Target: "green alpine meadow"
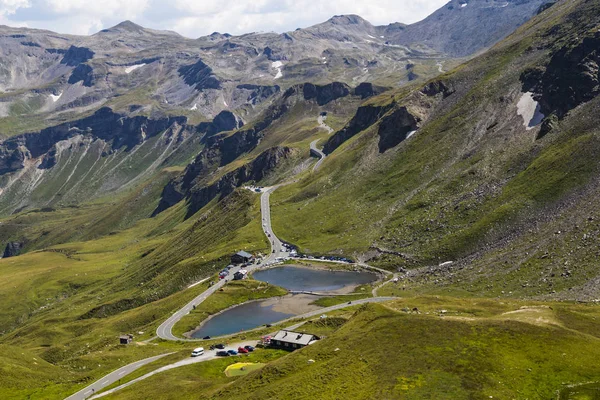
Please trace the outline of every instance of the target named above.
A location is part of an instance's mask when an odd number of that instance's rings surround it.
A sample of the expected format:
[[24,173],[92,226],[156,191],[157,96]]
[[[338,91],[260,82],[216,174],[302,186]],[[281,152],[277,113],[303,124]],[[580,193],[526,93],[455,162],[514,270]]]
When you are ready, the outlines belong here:
[[[600,400],[600,0],[404,0],[393,3],[318,1],[204,4],[182,0],[173,4],[146,0],[85,10],[69,1],[0,2],[0,399],[189,399],[362,400],[487,399]],[[83,26],[91,12],[98,14],[96,23]]]

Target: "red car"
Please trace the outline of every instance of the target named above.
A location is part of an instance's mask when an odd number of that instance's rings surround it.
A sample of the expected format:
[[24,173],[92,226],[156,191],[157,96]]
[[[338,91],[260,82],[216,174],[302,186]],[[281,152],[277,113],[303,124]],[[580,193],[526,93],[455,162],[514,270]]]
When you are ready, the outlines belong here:
[[238,353],[245,354],[249,352],[246,348],[242,347],[239,347],[238,349]]

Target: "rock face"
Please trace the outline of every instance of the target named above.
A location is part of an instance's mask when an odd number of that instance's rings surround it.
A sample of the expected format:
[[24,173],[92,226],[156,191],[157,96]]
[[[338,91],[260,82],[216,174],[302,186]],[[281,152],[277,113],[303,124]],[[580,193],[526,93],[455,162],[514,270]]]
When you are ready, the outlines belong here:
[[95,53],[91,50],[87,48],[83,47],[71,46],[65,53],[63,58],[60,63],[69,66],[76,66],[80,64],[84,63],[93,58]]
[[244,93],[245,97],[244,101],[253,105],[261,103],[267,99],[271,97],[280,92],[280,87],[277,85],[270,86],[249,84],[242,84],[235,87],[242,93]]
[[290,156],[293,151],[287,147],[275,147],[269,149],[262,153],[250,163],[243,166],[223,176],[215,182],[209,185],[195,184],[200,177],[194,175],[192,169],[186,169],[184,175],[168,184],[163,191],[161,201],[155,211],[155,215],[177,203],[184,199],[187,199],[188,205],[187,217],[190,217],[211,201],[216,196],[224,197],[231,193],[237,188],[250,181],[261,181],[269,172],[274,170],[282,161]]
[[369,105],[361,106],[350,122],[341,130],[335,133],[325,144],[323,150],[324,154],[330,154],[343,143],[352,137],[375,123],[394,106],[394,102],[383,106]]
[[86,64],[79,64],[72,72],[68,80],[68,84],[75,84],[79,82],[83,82],[83,85],[87,87],[92,87],[95,82],[93,72],[93,68]]
[[221,82],[214,74],[212,69],[201,60],[199,60],[194,64],[180,67],[178,71],[186,84],[193,87],[198,90],[207,89],[217,89],[221,88]]
[[199,129],[200,131],[205,132],[209,135],[213,135],[221,132],[235,130],[242,128],[244,124],[241,118],[236,115],[230,111],[224,110],[215,117],[212,122],[208,123],[204,123],[200,124]]
[[20,242],[9,242],[6,246],[3,254],[3,258],[13,257],[19,255],[22,249],[23,249],[24,243]]
[[350,93],[350,88],[348,85],[338,82],[334,82],[327,85],[316,85],[309,83],[305,83],[302,88],[305,100],[316,100],[317,104],[322,105],[326,104],[334,100],[348,96]]
[[381,137],[378,144],[380,153],[382,153],[389,149],[394,147],[406,139],[408,135],[418,129],[420,118],[410,113],[407,107],[400,107],[384,118],[379,125],[378,134]]
[[361,97],[361,99],[366,99],[370,97],[378,95],[390,89],[390,88],[382,86],[375,85],[369,82],[363,82],[357,86],[354,90],[354,95]]
[[545,115],[555,115],[562,119],[571,110],[581,104],[591,100],[600,94],[600,33],[596,32],[593,36],[584,38],[575,46],[565,46],[553,54],[548,65],[544,68],[531,69],[522,74],[521,78],[524,91],[531,91],[535,93],[535,99],[541,104],[541,112]]
[[187,122],[186,117],[168,117],[157,119],[151,119],[144,116],[129,117],[114,112],[106,107],[99,110],[91,116],[80,120],[44,129],[39,132],[15,136],[0,143],[0,173],[14,172],[23,168],[26,159],[45,156],[40,168],[51,168],[54,164],[52,150],[54,145],[61,141],[68,139],[77,135],[88,135],[111,143],[113,149],[124,147],[130,149],[148,138],[161,133],[174,124],[185,126]]
[[[422,110],[418,112],[410,111],[407,106],[398,106],[393,100],[381,105],[367,104],[359,107],[355,115],[343,129],[337,132],[326,142],[323,151],[329,155],[343,143],[360,132],[381,121],[378,131],[380,138],[378,150],[382,153],[403,141],[410,132],[417,130],[421,121],[426,118],[434,104],[454,93],[454,88],[449,84],[440,80],[436,80],[429,83],[413,95],[409,102],[413,104],[415,108]],[[370,88],[366,90],[364,86],[360,89],[356,88],[355,93],[375,92],[384,88]]]

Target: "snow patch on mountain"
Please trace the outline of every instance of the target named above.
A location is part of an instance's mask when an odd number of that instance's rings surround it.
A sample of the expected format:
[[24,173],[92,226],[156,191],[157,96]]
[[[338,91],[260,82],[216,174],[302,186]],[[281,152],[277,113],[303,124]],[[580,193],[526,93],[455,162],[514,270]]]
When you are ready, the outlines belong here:
[[274,79],[278,79],[282,77],[283,76],[281,68],[282,68],[283,64],[283,62],[279,61],[274,61],[271,66],[272,68],[277,70],[277,72],[274,78]]
[[61,97],[63,93],[64,92],[61,92],[57,95],[50,94],[50,96],[53,102],[57,102]]
[[541,108],[538,102],[534,100],[533,93],[529,92],[525,92],[521,97],[517,105],[517,112],[523,119],[526,130],[534,129],[533,128],[541,123],[545,116],[541,113],[540,108]]
[[130,66],[126,68],[125,69],[125,73],[128,74],[129,74],[134,71],[145,66],[147,64],[143,63],[142,64],[138,64]]

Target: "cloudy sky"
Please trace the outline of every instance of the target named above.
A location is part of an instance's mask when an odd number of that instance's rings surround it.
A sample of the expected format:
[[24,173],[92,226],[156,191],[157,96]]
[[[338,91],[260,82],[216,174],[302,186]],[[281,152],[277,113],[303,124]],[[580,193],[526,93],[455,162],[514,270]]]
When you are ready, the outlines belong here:
[[410,23],[423,19],[449,0],[376,0],[274,0],[0,0],[0,24],[48,29],[62,33],[91,34],[127,19],[149,28],[173,30],[187,37],[197,37],[217,31],[238,34],[257,31],[271,31],[282,32],[312,25],[326,20],[336,14],[358,14],[377,25],[399,22]]

